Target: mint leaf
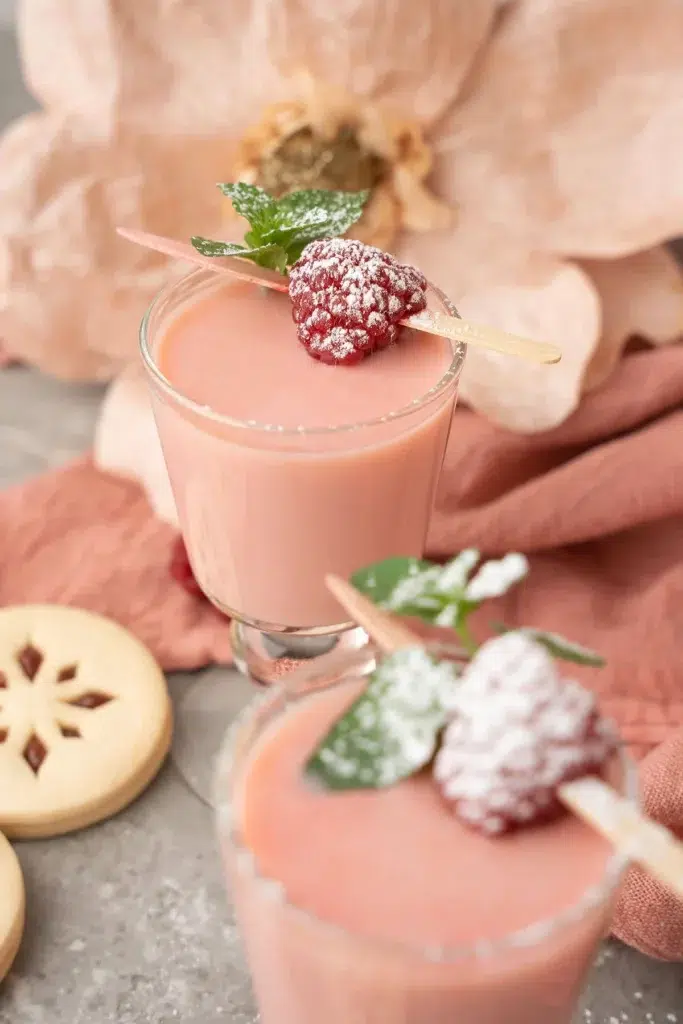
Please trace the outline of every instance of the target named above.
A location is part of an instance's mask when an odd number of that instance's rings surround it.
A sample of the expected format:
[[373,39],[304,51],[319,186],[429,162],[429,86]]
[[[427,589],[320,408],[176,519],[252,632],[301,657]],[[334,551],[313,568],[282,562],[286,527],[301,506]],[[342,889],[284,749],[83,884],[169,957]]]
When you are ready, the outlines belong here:
[[370,678],[366,689],[331,728],[307,763],[305,772],[331,790],[387,787],[415,773],[430,761],[435,751],[439,733],[446,721],[449,700],[457,683],[457,669],[450,662],[435,662],[422,647],[399,650],[384,659]]
[[287,253],[280,245],[272,244],[251,248],[235,243],[215,241],[198,236],[192,236],[191,241],[194,248],[203,255],[210,257],[235,256],[252,261],[262,266],[284,273],[287,265]]
[[481,556],[479,550],[470,548],[462,551],[444,565],[439,567],[439,572],[436,585],[439,592],[445,595],[456,597],[461,595],[464,591],[471,573],[479,561]]
[[[445,567],[427,561],[414,558],[391,558],[360,571],[351,578],[354,586],[377,604],[397,614],[418,617],[431,624],[452,625],[458,610],[458,599],[441,586],[442,580],[450,579],[451,562]],[[441,621],[444,613],[447,613],[448,622]],[[468,554],[463,552],[462,557]]]
[[374,602],[398,614],[418,616],[430,624],[458,628],[472,611],[486,598],[500,596],[528,573],[528,562],[523,555],[516,553],[508,554],[502,559],[483,563],[474,577],[470,577],[481,556],[477,549],[465,549],[444,565],[413,558],[392,558],[357,572],[352,578],[353,584]]
[[243,245],[208,239],[201,236],[192,236],[191,241],[194,248],[203,255],[210,257],[214,257],[231,256],[236,255],[241,256],[248,249]]
[[515,585],[527,576],[529,571],[529,563],[524,555],[517,553],[509,553],[501,559],[488,561],[481,566],[476,574],[467,584],[465,588],[465,596],[468,601],[478,604],[484,600],[502,596]]
[[277,271],[282,274],[285,274],[288,261],[287,253],[285,249],[276,244],[268,244],[255,248],[246,250],[236,254],[242,258],[251,260],[261,266]]
[[262,235],[261,242],[277,242],[287,249],[291,263],[296,262],[305,246],[314,240],[341,236],[359,219],[369,196],[369,191],[357,192],[336,192],[320,190],[302,190],[286,195],[277,201],[272,224]]
[[315,190],[302,190],[276,199],[257,186],[241,182],[218,184],[218,188],[231,200],[236,213],[249,221],[250,229],[245,233],[245,246],[206,239],[195,235],[191,242],[199,252],[208,257],[237,255],[284,274],[287,268],[297,261],[306,245],[313,240],[342,235],[360,218],[370,190],[358,192]]
[[233,183],[219,183],[218,188],[231,200],[236,213],[244,218],[249,222],[251,230],[245,238],[250,246],[257,247],[264,243],[263,233],[271,227],[275,214],[277,201],[264,190],[256,186],[242,182]]
[[[532,627],[523,627],[514,631],[523,633],[544,647],[553,657],[578,664],[593,667],[605,667],[606,661],[601,655],[594,651],[567,639],[555,633],[543,631]],[[510,632],[510,628],[501,623],[497,623],[493,626],[498,633]]]
[[480,551],[470,548],[462,551],[443,566],[428,561],[406,558],[393,558],[369,567],[355,574],[352,578],[354,585],[375,603],[397,614],[417,617],[430,624],[453,629],[467,652],[474,653],[479,646],[467,626],[467,619],[484,599],[501,595],[528,573],[528,563],[525,557],[518,553],[507,554],[504,558],[483,563],[475,575],[470,577],[480,559]]
[[354,573],[351,578],[353,585],[375,603],[382,606],[402,579],[412,577],[421,571],[430,567],[430,562],[411,557],[394,557],[375,563]]
[[606,661],[600,654],[574,642],[568,640],[557,634],[525,627],[522,631],[546,648],[551,655],[559,659],[594,667],[604,667]]

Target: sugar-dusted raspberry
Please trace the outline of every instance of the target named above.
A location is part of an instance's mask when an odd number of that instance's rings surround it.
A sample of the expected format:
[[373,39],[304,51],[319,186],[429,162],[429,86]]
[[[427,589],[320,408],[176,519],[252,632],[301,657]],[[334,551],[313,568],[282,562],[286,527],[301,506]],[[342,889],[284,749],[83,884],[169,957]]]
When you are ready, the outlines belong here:
[[434,763],[434,776],[458,817],[466,824],[490,836],[555,816],[562,809],[557,796],[557,787],[573,779],[600,772],[618,747],[616,733],[599,715],[593,695],[578,684],[560,677],[548,652],[523,632],[511,632],[487,642],[473,658],[453,693],[449,714],[453,715]]
[[299,339],[313,358],[329,364],[355,364],[373,352],[397,341],[400,320],[425,309],[427,282],[423,275],[414,268],[400,263],[389,254],[355,240],[335,238],[309,243],[290,271],[289,292]]
[[178,537],[173,545],[170,566],[169,566],[171,577],[182,586],[187,592],[193,596],[204,597],[203,593],[194,575],[182,537]]

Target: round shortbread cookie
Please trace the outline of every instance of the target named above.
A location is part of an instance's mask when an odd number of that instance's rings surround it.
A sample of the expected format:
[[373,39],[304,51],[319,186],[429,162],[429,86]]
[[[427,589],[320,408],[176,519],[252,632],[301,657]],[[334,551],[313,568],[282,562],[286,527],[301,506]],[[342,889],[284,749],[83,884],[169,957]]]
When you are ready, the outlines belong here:
[[172,724],[171,706],[164,675],[148,649],[121,626],[101,616],[75,608],[47,605],[25,605],[0,609],[0,830],[9,836],[26,838],[54,836],[84,827],[111,816],[135,799],[156,775],[170,747]]
[[2,895],[0,899],[0,981],[6,976],[12,965],[20,945],[24,927],[25,911],[25,893],[22,872],[14,850],[4,837],[0,833],[0,891]]

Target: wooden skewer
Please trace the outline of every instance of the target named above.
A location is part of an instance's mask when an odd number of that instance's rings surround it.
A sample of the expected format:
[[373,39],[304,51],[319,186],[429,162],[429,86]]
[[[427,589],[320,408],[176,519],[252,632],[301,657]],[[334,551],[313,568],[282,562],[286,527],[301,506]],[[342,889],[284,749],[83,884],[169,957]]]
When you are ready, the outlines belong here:
[[[401,321],[403,325],[426,333],[439,335],[451,340],[513,356],[539,364],[552,364],[561,361],[561,350],[555,345],[519,337],[497,329],[473,324],[459,318],[433,311],[425,311]],[[226,273],[243,280],[282,292],[288,291],[286,279],[280,274],[238,257],[208,257],[201,254],[189,244],[155,234],[134,229],[118,228],[116,233],[129,241],[162,254],[203,267],[217,273]]]
[[[564,805],[607,839],[621,853],[639,865],[678,896],[683,899],[683,844],[665,827],[648,819],[640,811],[602,780],[596,777],[588,777],[560,786],[559,795]],[[422,639],[370,601],[345,580],[335,575],[327,575],[326,580],[327,587],[353,620],[363,627],[383,652],[388,653],[407,647],[423,646]]]

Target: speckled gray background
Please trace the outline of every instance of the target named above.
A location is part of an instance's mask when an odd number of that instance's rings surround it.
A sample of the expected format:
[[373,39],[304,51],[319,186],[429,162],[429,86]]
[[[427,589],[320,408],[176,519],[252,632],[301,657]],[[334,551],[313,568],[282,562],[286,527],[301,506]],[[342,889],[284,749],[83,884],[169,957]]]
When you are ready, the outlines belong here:
[[[228,911],[215,847],[211,813],[184,785],[171,763],[147,793],[121,816],[87,832],[53,841],[17,844],[28,892],[27,932],[16,966],[0,990],[0,1024],[211,1024],[222,1021],[234,1024],[253,1024],[256,1019],[233,922]],[[61,385],[22,367],[0,372],[0,486],[7,486],[71,457],[88,447],[101,394],[100,389]],[[683,966],[654,963],[613,943],[599,959],[577,1022],[592,1024],[672,1024],[683,1021]],[[13,36],[10,31],[0,31],[0,126],[32,104],[21,84]],[[169,680],[175,698],[197,677],[177,675]],[[213,669],[227,686],[236,682],[231,672]]]

